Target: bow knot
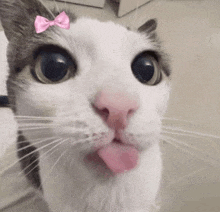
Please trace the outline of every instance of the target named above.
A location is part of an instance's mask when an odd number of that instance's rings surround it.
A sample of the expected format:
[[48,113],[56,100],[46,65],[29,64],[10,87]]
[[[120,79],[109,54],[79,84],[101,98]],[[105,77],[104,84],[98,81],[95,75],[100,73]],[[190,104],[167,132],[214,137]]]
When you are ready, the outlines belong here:
[[55,25],[55,21],[49,21],[49,26],[51,26]]
[[51,21],[45,18],[46,17],[38,16],[36,17],[34,25],[35,25],[35,29],[37,33],[40,33],[44,31],[51,26],[56,25],[60,27],[65,29],[69,29],[70,27],[69,18],[64,11],[58,15],[55,19]]

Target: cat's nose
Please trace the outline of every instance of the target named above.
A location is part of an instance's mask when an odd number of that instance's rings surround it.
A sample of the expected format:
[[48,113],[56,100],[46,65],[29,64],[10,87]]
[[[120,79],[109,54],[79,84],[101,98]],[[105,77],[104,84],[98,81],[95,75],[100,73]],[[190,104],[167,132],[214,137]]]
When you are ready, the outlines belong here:
[[129,119],[136,111],[139,107],[139,102],[136,96],[127,94],[127,93],[117,91],[119,92],[101,91],[96,97],[93,105],[97,113],[100,115],[110,128],[112,128],[116,130],[121,129],[123,129],[127,127]]

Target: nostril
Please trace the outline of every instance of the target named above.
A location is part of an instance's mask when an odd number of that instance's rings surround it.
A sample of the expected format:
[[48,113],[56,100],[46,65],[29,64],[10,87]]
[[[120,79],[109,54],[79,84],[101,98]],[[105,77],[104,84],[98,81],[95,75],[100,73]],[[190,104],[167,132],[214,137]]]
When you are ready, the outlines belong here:
[[108,115],[109,115],[109,110],[106,108],[105,108],[101,110],[102,113]]
[[109,110],[106,108],[105,108],[101,110],[100,109],[99,114],[102,115],[100,116],[104,118],[104,120],[107,120],[109,115]]
[[133,116],[134,112],[135,114],[136,109],[130,109],[127,114],[127,117],[129,117]]
[[117,143],[121,144],[122,142],[122,141],[116,138],[115,137],[112,141],[113,143]]
[[92,106],[96,113],[100,115],[100,117],[102,117],[105,122],[108,118],[109,114],[109,110],[108,109],[104,107],[105,108],[101,108],[97,106],[94,104],[92,104]]

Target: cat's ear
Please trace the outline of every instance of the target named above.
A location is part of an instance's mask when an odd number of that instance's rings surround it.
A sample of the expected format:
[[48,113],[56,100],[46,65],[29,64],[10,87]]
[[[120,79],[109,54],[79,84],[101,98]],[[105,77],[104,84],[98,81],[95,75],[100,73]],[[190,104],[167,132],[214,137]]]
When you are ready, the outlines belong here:
[[53,18],[53,14],[47,9],[46,9],[44,5],[37,0],[0,0],[0,19],[5,32],[6,36],[9,41],[13,38],[15,38],[18,36],[24,36],[24,40],[27,35],[30,35],[34,33],[34,22],[37,15],[43,16],[48,19],[49,19]]
[[138,28],[138,31],[141,32],[145,32],[149,34],[150,33],[152,33],[156,30],[157,26],[157,20],[155,19],[151,19],[149,20],[143,24],[143,25]]

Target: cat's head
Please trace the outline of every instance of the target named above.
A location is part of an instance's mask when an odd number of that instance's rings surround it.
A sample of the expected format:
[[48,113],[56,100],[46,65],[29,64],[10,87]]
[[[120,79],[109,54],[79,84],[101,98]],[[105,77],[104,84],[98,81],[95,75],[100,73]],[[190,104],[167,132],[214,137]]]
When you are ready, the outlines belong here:
[[[78,151],[83,157],[98,150],[100,155],[110,167],[105,154],[112,150],[119,151],[118,145],[126,145],[125,152],[129,154],[135,149],[140,153],[159,141],[161,122],[162,117],[166,109],[169,95],[169,80],[170,70],[155,33],[156,21],[152,19],[136,31],[132,31],[127,28],[111,22],[105,23],[86,18],[76,18],[70,13],[66,12],[70,18],[70,29],[63,29],[57,26],[52,26],[42,33],[35,33],[34,22],[37,14],[51,20],[58,14],[49,11],[38,0],[0,0],[0,16],[5,33],[9,41],[8,52],[8,60],[10,71],[7,85],[10,102],[16,116],[23,135],[31,142],[37,139],[51,139],[45,142],[52,142],[51,146],[56,146],[58,141],[63,143],[58,147],[60,152],[73,149],[77,147]],[[43,153],[48,148],[41,148],[41,142],[35,144]],[[128,150],[131,146],[132,150]],[[115,144],[110,148],[109,146]]]

